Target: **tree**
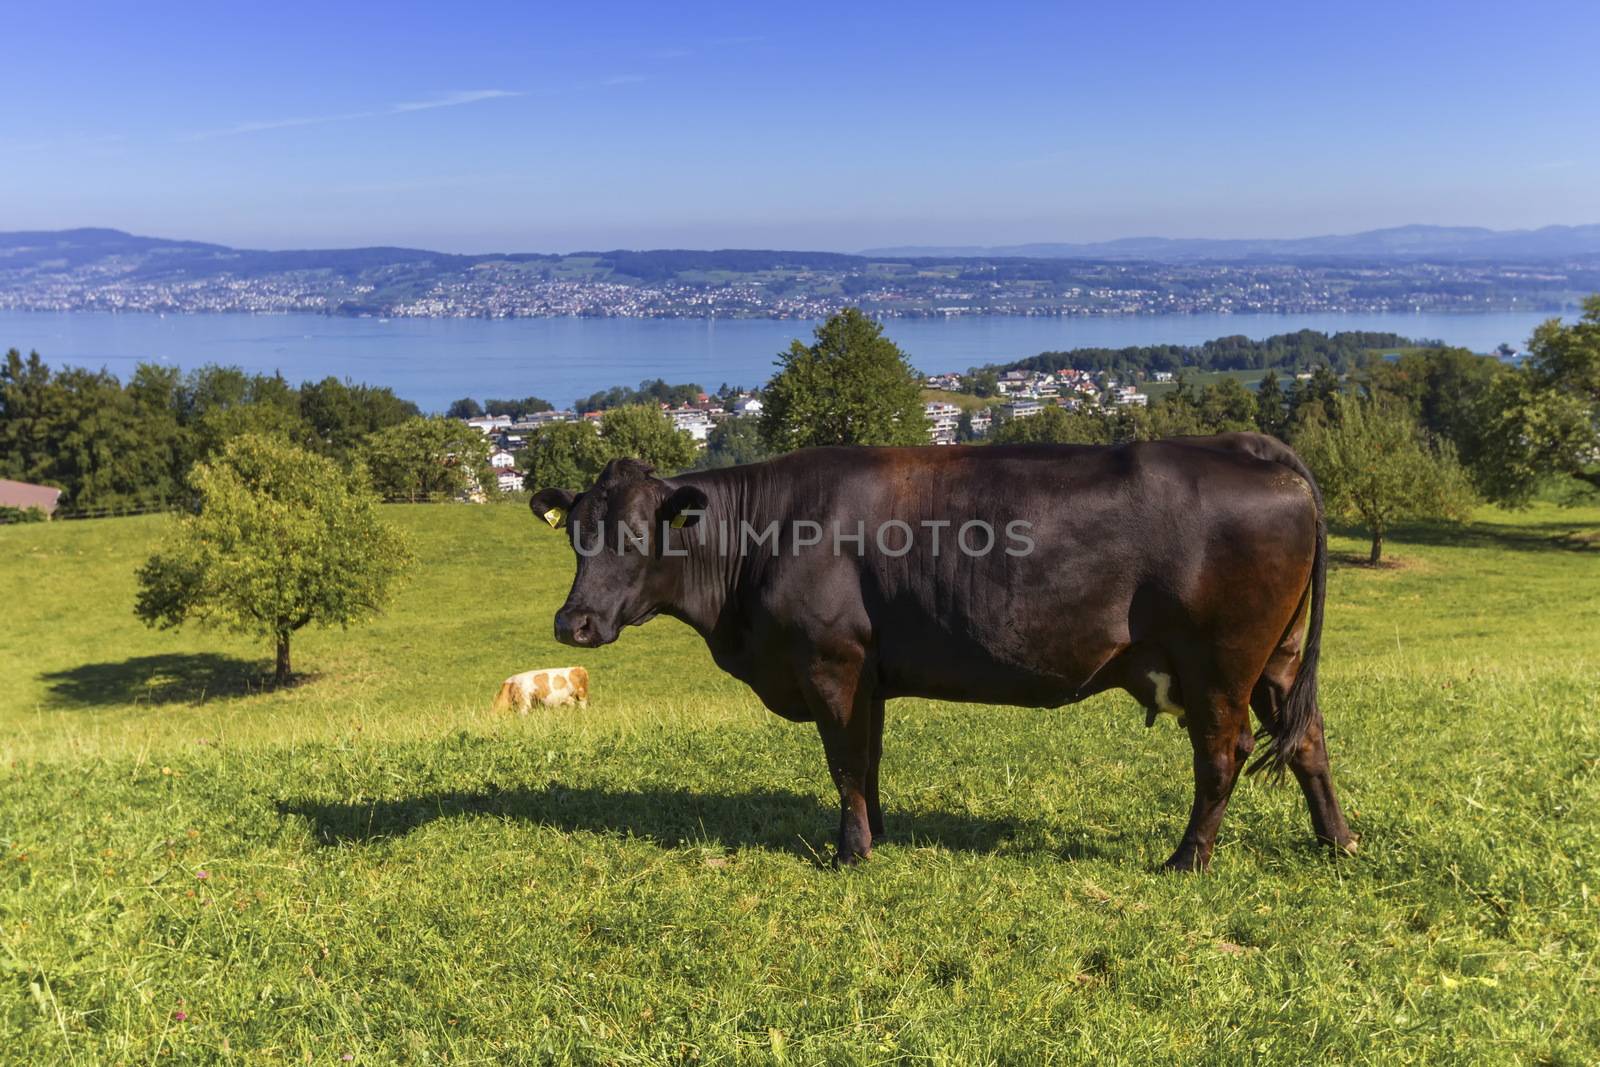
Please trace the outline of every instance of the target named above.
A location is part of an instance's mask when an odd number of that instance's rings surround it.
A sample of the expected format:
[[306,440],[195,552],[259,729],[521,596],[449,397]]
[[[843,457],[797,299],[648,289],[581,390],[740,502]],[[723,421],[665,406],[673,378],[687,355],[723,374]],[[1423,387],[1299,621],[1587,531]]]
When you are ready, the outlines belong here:
[[490,446],[484,434],[460,421],[446,417],[417,416],[368,436],[360,451],[374,489],[386,498],[473,497],[491,490],[496,484],[489,462]]
[[1311,418],[1296,435],[1295,446],[1315,475],[1330,513],[1362,524],[1371,535],[1370,563],[1380,562],[1385,536],[1397,522],[1424,519],[1465,520],[1474,502],[1471,484],[1447,441],[1431,447],[1406,405],[1389,397],[1364,398],[1341,394],[1330,401],[1332,416]]
[[807,346],[797,339],[778,359],[779,370],[763,393],[762,431],[769,448],[776,452],[823,445],[917,445],[928,441],[927,422],[920,394],[920,379],[899,347],[883,335],[882,327],[856,308],[846,308],[816,328],[814,344]]
[[217,457],[192,469],[190,483],[199,500],[196,512],[177,521],[158,549],[139,570],[136,615],[148,625],[169,629],[192,619],[270,638],[275,648],[275,683],[291,680],[290,639],[307,624],[348,626],[380,611],[412,557],[400,533],[379,518],[376,498],[351,474],[341,471],[332,461],[268,436],[244,435],[230,440]]
[[151,409],[142,390],[127,392],[110,372],[69,368],[55,373],[33,352],[26,361],[13,349],[0,366],[0,476],[59,486],[74,507],[117,506],[162,500],[173,492],[173,429],[170,411]]
[[990,437],[993,444],[1044,443],[1067,443],[1102,444],[1108,441],[1106,422],[1097,416],[1066,411],[1058,406],[1042,408],[1038,413],[1020,418],[1015,417],[995,422]]
[[1207,385],[1201,390],[1197,403],[1200,422],[1208,434],[1257,430],[1257,398],[1236,379],[1226,378],[1220,381]]
[[519,462],[525,473],[525,484],[530,488],[561,488],[580,492],[590,486],[611,456],[594,420],[583,420],[552,423],[541,427],[531,435],[519,456]]
[[356,384],[329,376],[319,382],[303,382],[299,390],[300,411],[308,430],[308,443],[318,451],[344,464],[354,457],[364,439],[373,433],[419,415],[417,406],[396,396],[390,389]]
[[280,437],[295,444],[308,444],[313,435],[301,415],[300,399],[295,389],[279,374],[266,375],[252,374],[233,366],[207,365],[185,375],[180,396],[180,419],[186,430],[184,439],[188,454],[180,461],[185,470],[195,461],[207,459],[219,453],[231,438],[246,434]]
[[698,469],[712,469],[762,461],[770,457],[760,430],[759,420],[751,417],[729,417],[716,424],[708,434],[707,443],[696,464]]
[[1326,366],[1317,366],[1308,378],[1297,378],[1290,388],[1288,406],[1288,424],[1292,429],[1308,422],[1331,416],[1335,403],[1335,398],[1342,392],[1338,376]]
[[1575,480],[1586,486],[1600,489],[1600,294],[1586,299],[1582,317],[1570,327],[1553,318],[1537,328],[1529,344],[1529,359],[1523,370],[1502,375],[1494,381],[1480,415],[1483,431],[1477,468],[1491,497],[1509,504],[1525,504],[1541,480],[1552,476]]
[[695,459],[697,448],[693,438],[686,432],[677,429],[670,418],[657,405],[638,403],[606,411],[600,422],[600,433],[608,458],[638,458],[655,467],[660,475],[665,476],[688,467]]
[[994,368],[982,368],[969,370],[965,383],[972,395],[981,398],[990,398],[999,394],[998,373]]
[[1259,383],[1255,398],[1255,421],[1259,431],[1282,439],[1286,439],[1288,421],[1285,406],[1285,398],[1276,373],[1269,369]]
[[462,420],[481,417],[484,413],[483,409],[475,399],[468,397],[451,402],[446,413],[447,418]]

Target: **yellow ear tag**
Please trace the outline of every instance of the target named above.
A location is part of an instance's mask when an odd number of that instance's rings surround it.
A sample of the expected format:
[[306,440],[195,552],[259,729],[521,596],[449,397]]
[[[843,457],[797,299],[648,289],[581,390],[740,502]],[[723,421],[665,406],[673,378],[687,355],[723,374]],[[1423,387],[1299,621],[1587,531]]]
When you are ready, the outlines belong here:
[[543,514],[544,520],[553,528],[558,528],[562,523],[565,517],[566,513],[564,509],[556,507],[548,510]]
[[679,513],[670,520],[670,525],[672,528],[679,529],[683,528],[686,524],[687,519],[685,513]]

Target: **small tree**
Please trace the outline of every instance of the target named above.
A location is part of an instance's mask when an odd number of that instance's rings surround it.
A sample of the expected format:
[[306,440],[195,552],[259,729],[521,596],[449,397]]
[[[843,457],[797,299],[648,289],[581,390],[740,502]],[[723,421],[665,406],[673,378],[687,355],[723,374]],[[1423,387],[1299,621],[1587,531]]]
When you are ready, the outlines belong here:
[[702,452],[696,464],[699,469],[711,469],[756,462],[769,458],[761,433],[758,419],[750,417],[732,417],[724,419],[713,427],[708,434],[706,449]]
[[900,348],[883,335],[882,327],[854,307],[835,314],[815,330],[815,342],[808,347],[797,339],[777,361],[779,370],[763,392],[762,433],[774,453],[822,445],[925,445],[929,433],[917,375]]
[[555,487],[577,490],[588,489],[608,461],[618,458],[637,458],[649,463],[664,475],[683,470],[695,460],[697,450],[692,436],[675,428],[671,419],[654,404],[637,404],[610,409],[599,422],[583,420],[550,424],[539,429],[529,440],[518,459],[526,473],[525,483],[538,488]]
[[366,439],[360,453],[377,492],[385,497],[476,496],[496,486],[489,463],[490,445],[484,434],[462,422],[447,418],[418,416],[376,432]]
[[1370,564],[1380,562],[1386,533],[1399,521],[1426,519],[1465,520],[1475,499],[1469,481],[1449,444],[1430,447],[1407,406],[1390,398],[1364,399],[1342,394],[1329,399],[1331,418],[1311,418],[1296,436],[1295,446],[1315,474],[1330,513],[1361,523],[1371,535]]
[[231,440],[213,461],[195,466],[189,479],[198,499],[198,511],[180,520],[138,572],[139,590],[135,612],[147,625],[171,628],[193,619],[271,638],[275,648],[275,681],[281,685],[291,679],[290,640],[293,633],[309,624],[348,626],[383,609],[396,578],[412,561],[401,535],[377,516],[377,501],[355,475],[345,474],[332,461],[275,439],[246,435]]
[[671,419],[656,404],[637,404],[615,408],[606,412],[601,420],[600,434],[610,458],[637,458],[649,463],[663,476],[680,470],[690,465],[695,458],[697,450],[694,440],[689,434],[676,428]]
[[517,460],[525,472],[525,484],[529,489],[550,488],[565,488],[576,492],[587,489],[610,457],[596,425],[591,419],[547,424],[530,435]]

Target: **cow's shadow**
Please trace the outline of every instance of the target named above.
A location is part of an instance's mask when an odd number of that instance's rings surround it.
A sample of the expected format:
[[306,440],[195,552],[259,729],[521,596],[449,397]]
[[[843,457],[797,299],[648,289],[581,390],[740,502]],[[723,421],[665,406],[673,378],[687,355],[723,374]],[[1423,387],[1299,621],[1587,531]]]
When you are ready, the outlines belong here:
[[[340,802],[293,800],[278,802],[279,814],[304,818],[316,839],[324,844],[363,843],[404,835],[438,819],[484,817],[521,820],[570,832],[601,833],[641,839],[666,849],[706,844],[734,850],[753,848],[787,852],[815,860],[827,856],[839,809],[812,796],[781,789],[753,789],[730,793],[702,793],[666,788],[625,789],[552,784],[540,787],[432,793],[394,800]],[[953,850],[985,853],[999,850],[1026,828],[1016,821],[942,812],[886,813],[891,845],[931,845]],[[1077,839],[1055,850],[1065,859],[1091,858],[1103,854],[1096,845]]]

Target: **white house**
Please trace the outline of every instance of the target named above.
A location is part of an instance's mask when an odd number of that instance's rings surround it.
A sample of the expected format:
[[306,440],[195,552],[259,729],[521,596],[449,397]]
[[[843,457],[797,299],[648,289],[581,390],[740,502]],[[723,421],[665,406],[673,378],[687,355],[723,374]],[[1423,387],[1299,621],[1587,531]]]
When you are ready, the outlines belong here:
[[732,409],[735,416],[751,416],[760,415],[763,409],[762,401],[756,397],[741,397],[733,403]]
[[689,407],[671,410],[669,414],[676,429],[686,432],[698,443],[705,443],[711,427],[711,417],[706,411]]
[[960,420],[961,408],[953,403],[934,401],[925,404],[925,412],[929,425],[930,441],[935,444],[951,444],[955,443]]
[[514,468],[516,463],[514,455],[510,452],[502,450],[495,450],[490,454],[489,461],[490,465],[497,470],[509,470]]
[[522,491],[524,487],[524,476],[522,472],[509,468],[502,468],[497,471],[496,478],[499,491],[505,493]]

